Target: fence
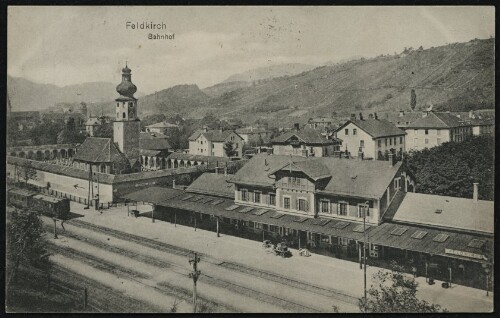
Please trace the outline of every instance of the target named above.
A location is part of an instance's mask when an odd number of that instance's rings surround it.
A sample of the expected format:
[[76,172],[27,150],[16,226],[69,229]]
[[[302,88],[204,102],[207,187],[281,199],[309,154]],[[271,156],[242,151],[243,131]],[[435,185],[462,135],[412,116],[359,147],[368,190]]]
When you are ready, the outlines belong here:
[[89,288],[80,286],[70,283],[61,281],[58,277],[51,274],[35,268],[31,266],[29,269],[25,269],[35,276],[39,277],[41,281],[46,281],[47,292],[55,292],[69,298],[73,300],[75,304],[75,309],[81,309],[85,310],[89,309],[93,311],[100,312],[106,312],[106,306],[96,299],[89,297]]

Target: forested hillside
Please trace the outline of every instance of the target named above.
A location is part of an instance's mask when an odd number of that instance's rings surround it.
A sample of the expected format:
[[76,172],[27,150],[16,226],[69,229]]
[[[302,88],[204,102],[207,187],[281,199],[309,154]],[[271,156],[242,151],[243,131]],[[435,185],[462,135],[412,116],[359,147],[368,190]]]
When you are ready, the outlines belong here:
[[[457,43],[431,48],[408,48],[399,54],[385,55],[369,59],[363,58],[321,67],[295,75],[252,81],[237,81],[225,82],[200,90],[197,85],[179,85],[139,98],[139,111],[142,115],[158,113],[169,115],[179,114],[183,116],[202,117],[209,112],[222,116],[244,118],[247,123],[262,119],[278,125],[285,125],[314,116],[329,116],[334,112],[344,116],[352,112],[384,112],[410,108],[410,93],[413,88],[416,93],[417,109],[433,104],[435,110],[466,111],[472,109],[494,108],[494,38],[485,40],[472,40],[466,43]],[[73,88],[65,95],[43,97],[55,88],[50,85],[20,85],[20,80],[13,80],[9,77],[8,87],[13,109],[19,109],[18,105],[36,105],[48,107],[48,101],[65,102],[79,98],[75,91],[83,91],[82,87]],[[109,102],[99,103],[105,113],[112,112],[112,102],[116,95],[114,86],[100,85],[99,89],[92,87],[93,93],[102,92],[97,96],[104,96],[109,92]]]

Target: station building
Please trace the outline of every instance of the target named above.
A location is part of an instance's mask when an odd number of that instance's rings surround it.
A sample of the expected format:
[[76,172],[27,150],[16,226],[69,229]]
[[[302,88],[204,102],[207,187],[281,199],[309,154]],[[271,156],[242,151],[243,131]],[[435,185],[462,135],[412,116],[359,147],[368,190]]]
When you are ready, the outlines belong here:
[[[288,245],[297,248],[307,247],[310,251],[355,262],[361,262],[363,242],[367,242],[368,264],[386,267],[393,259],[414,270],[416,275],[432,277],[447,281],[451,272],[453,282],[484,289],[484,269],[491,266],[493,254],[493,202],[477,200],[477,191],[474,199],[466,199],[414,193],[416,182],[403,163],[326,158],[295,157],[259,154],[254,157],[233,176],[228,176],[206,173],[184,190],[156,188],[169,199],[152,201],[155,217],[169,221],[214,231],[218,228],[220,232],[255,240],[286,241]],[[144,192],[129,199],[148,202],[148,193]]]

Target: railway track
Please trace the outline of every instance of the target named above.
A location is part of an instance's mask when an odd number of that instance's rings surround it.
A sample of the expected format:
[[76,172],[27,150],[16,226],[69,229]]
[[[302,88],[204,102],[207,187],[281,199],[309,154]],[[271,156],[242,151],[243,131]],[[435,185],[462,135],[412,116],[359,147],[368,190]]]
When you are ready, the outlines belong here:
[[[192,300],[192,291],[168,284],[164,282],[162,284],[152,285],[145,283],[139,280],[149,278],[146,275],[112,263],[96,257],[90,254],[86,253],[70,248],[62,247],[50,244],[49,248],[51,251],[87,264],[93,267],[112,274],[126,278],[147,287],[152,288],[166,295],[189,302]],[[222,312],[238,312],[237,309],[229,306],[218,304],[210,300],[203,297],[197,297],[202,301]],[[180,274],[187,275],[187,270]],[[165,263],[167,266],[171,266],[172,264]],[[159,312],[158,308],[155,312]]]
[[[320,312],[313,308],[284,299],[257,291],[242,285],[227,281],[217,277],[217,278],[203,273],[200,280],[210,285],[233,291],[238,294],[247,296],[251,298],[297,312]],[[176,273],[186,276],[189,274],[189,270],[173,263],[140,254],[121,248],[115,246],[111,246],[100,241],[88,238],[82,238],[78,235],[66,232],[65,235],[74,239],[79,240],[108,251],[132,257],[136,260],[161,268],[167,268]],[[145,278],[147,277],[139,273],[108,263],[90,255],[73,249],[69,249],[74,256],[83,261],[97,268],[126,276]],[[191,297],[191,291],[170,285],[166,282],[161,282],[157,285],[176,291],[175,296],[183,299],[189,301]],[[54,246],[53,250],[64,255],[72,256],[68,254],[68,249]],[[221,306],[207,299],[203,300],[213,306],[221,307]],[[237,312],[237,309],[224,306],[232,312]],[[47,225],[46,230],[52,230],[52,227]]]
[[[260,277],[290,287],[309,291],[316,294],[332,298],[344,302],[357,305],[359,301],[357,297],[345,293],[334,289],[321,287],[308,283],[270,272],[261,270],[237,263],[224,261],[198,252],[198,255],[208,262],[218,266],[254,277]],[[187,249],[162,242],[117,230],[93,224],[85,221],[74,219],[66,223],[89,230],[101,232],[117,238],[129,241],[158,250],[177,255],[184,256],[191,256],[194,251]],[[147,257],[147,262],[154,261],[154,259]],[[247,288],[243,286],[236,286],[235,289],[242,287]],[[129,254],[134,252],[124,251]],[[236,285],[232,283],[227,282],[225,283]],[[174,263],[169,265],[176,266]]]

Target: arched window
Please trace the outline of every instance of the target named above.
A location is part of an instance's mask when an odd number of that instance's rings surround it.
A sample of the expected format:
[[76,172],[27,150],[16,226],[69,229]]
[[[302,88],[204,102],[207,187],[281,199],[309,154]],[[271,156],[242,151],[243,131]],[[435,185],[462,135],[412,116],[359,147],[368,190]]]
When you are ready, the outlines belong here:
[[132,107],[133,105],[133,103],[131,102],[129,102],[129,107]]
[[126,114],[127,113],[123,112],[123,115],[122,115],[124,119],[126,118]]

